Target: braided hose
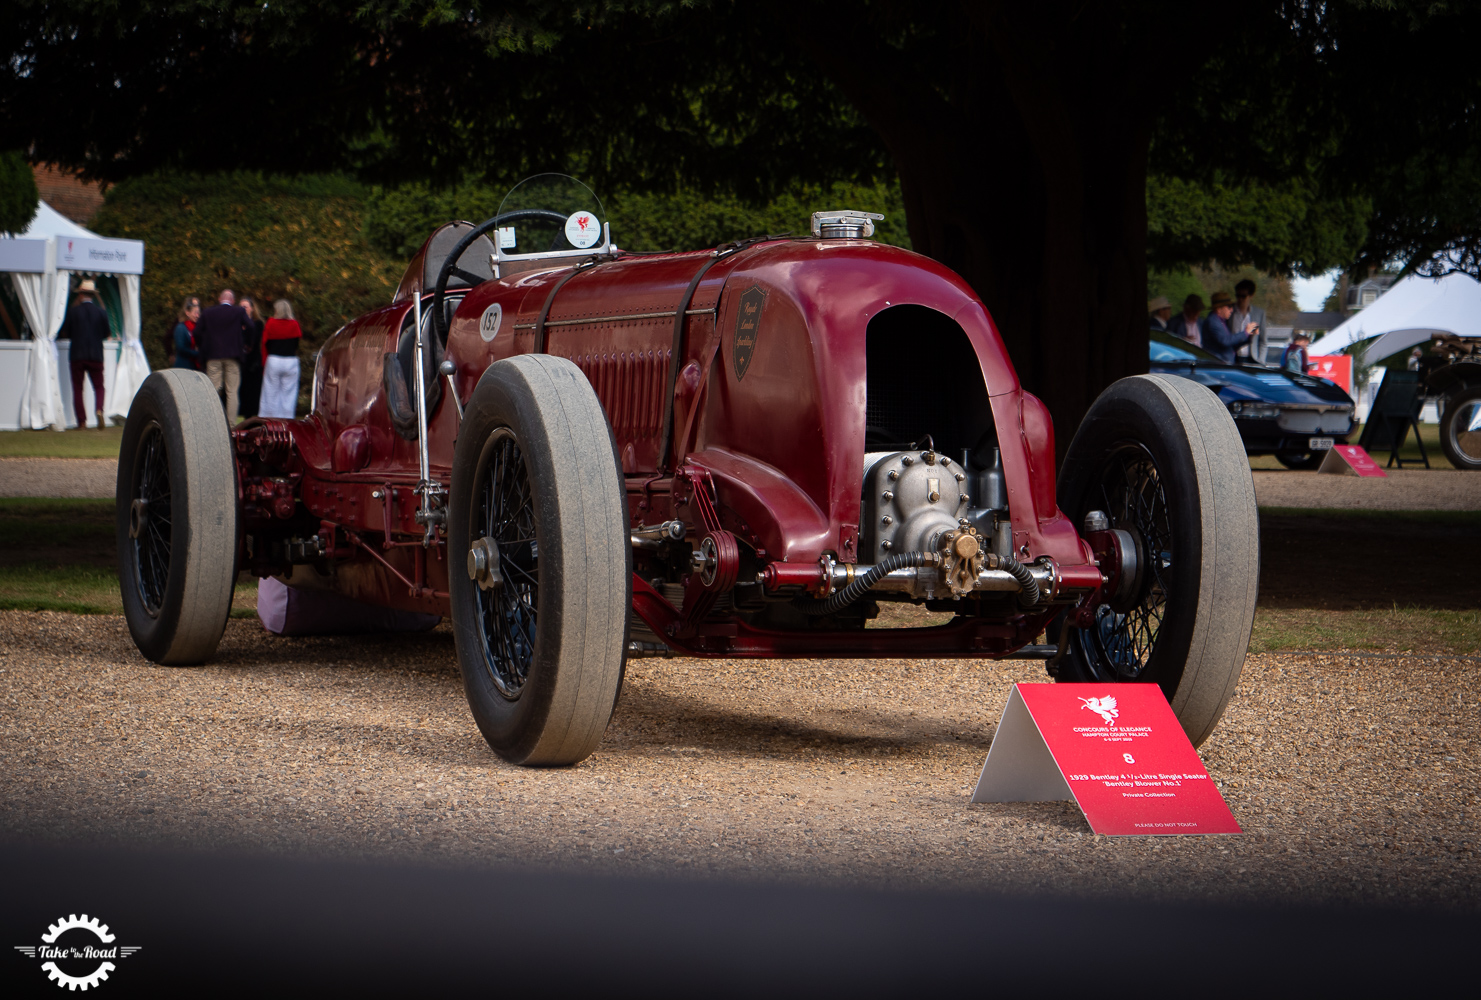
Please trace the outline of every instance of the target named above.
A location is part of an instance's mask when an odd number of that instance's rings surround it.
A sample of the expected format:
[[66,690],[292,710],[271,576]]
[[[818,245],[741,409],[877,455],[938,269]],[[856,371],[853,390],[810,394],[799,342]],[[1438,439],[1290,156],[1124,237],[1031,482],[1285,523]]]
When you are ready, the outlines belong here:
[[1009,556],[999,556],[1000,568],[1010,573],[1020,583],[1022,590],[1020,597],[1021,603],[1030,607],[1040,603],[1041,596],[1038,584],[1028,567]]
[[936,561],[935,553],[916,551],[891,555],[880,561],[849,584],[826,599],[799,599],[793,602],[793,606],[803,613],[812,616],[823,616],[837,613],[856,601],[882,578],[897,569],[930,565]]

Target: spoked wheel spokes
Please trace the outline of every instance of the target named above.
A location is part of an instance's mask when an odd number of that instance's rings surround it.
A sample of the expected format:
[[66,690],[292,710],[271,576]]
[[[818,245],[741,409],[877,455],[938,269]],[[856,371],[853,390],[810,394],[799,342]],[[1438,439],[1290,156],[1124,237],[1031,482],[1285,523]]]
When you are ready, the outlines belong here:
[[144,431],[135,464],[133,498],[130,511],[129,529],[135,556],[135,586],[145,610],[151,617],[157,617],[163,604],[168,584],[172,543],[172,520],[169,459],[163,431],[158,423],[151,423]]
[[1126,442],[1109,455],[1097,480],[1098,505],[1110,516],[1112,527],[1128,531],[1135,538],[1142,570],[1140,584],[1132,606],[1120,614],[1105,604],[1097,609],[1093,627],[1081,632],[1087,664],[1104,681],[1136,681],[1149,661],[1160,634],[1167,606],[1175,555],[1170,511],[1162,477],[1150,453],[1140,443]]
[[502,586],[479,590],[478,599],[485,666],[495,687],[505,698],[518,699],[533,663],[538,607],[539,570],[533,499],[520,445],[511,431],[502,427],[493,433],[482,473],[474,521],[485,537],[497,545]]

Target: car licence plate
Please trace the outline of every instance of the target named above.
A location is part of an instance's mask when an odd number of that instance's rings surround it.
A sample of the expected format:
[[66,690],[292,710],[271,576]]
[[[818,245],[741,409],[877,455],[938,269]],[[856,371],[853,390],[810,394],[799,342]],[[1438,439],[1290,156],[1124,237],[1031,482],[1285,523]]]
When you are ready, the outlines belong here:
[[1308,442],[1308,451],[1330,450],[1334,447],[1335,439],[1331,437],[1311,437]]

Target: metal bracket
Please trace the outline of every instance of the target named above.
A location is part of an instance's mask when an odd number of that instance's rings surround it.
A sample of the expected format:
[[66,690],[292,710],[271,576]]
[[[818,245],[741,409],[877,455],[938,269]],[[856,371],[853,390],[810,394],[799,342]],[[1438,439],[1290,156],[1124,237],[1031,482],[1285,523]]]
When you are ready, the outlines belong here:
[[695,551],[701,562],[691,574],[686,588],[682,621],[673,627],[673,636],[683,638],[695,635],[700,624],[713,607],[719,595],[734,588],[739,569],[739,545],[735,535],[722,527],[714,500],[713,485],[708,471],[686,464],[675,474],[675,487],[680,496],[676,501],[692,506],[695,527],[700,537]]

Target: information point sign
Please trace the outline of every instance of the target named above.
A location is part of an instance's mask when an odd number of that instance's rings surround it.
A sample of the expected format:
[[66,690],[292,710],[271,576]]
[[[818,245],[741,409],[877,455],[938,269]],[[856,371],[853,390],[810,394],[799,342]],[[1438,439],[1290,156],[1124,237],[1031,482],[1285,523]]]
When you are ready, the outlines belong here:
[[1110,836],[1242,833],[1157,684],[1015,684],[1004,710],[974,795],[973,803],[1075,800],[1094,833]]
[[1371,457],[1362,446],[1355,445],[1335,445],[1328,453],[1317,470],[1320,473],[1354,475],[1365,477],[1386,477],[1386,473]]

